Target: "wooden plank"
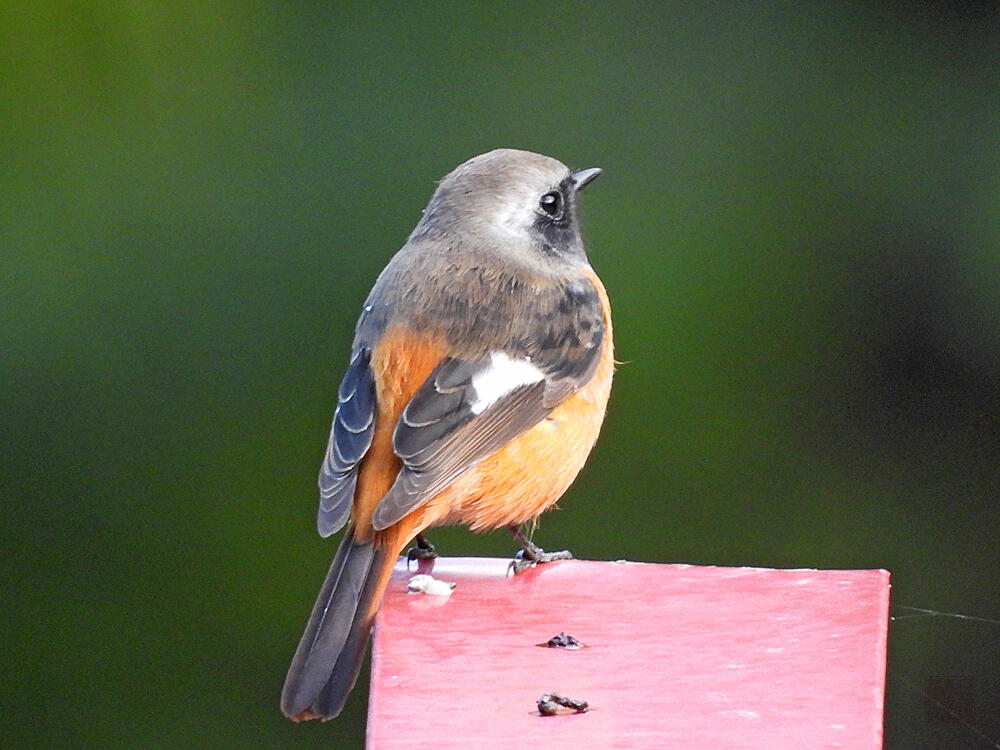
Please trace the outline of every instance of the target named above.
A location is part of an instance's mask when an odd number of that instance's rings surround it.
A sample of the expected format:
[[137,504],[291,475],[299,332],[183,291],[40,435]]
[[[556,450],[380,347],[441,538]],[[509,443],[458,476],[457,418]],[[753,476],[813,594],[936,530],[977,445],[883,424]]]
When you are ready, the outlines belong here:
[[[368,750],[538,747],[547,750],[583,750],[591,748],[725,748],[734,749],[881,748],[889,584],[886,570],[832,571],[704,567],[616,562],[568,561],[541,566],[508,578],[506,560],[461,558],[436,560],[432,575],[458,584],[450,597],[407,594],[407,578],[417,572],[398,565],[376,622],[368,732]],[[587,713],[543,717],[537,714],[536,699],[551,691],[590,703]],[[580,651],[537,647],[562,631],[587,644]]]

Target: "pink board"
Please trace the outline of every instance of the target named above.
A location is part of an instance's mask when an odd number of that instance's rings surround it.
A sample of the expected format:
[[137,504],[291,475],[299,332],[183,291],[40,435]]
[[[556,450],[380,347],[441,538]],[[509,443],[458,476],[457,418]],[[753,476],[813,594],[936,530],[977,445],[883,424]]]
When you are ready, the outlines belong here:
[[[535,748],[543,750],[586,750],[597,748],[804,750],[810,748],[881,748],[890,574],[880,570],[830,571],[703,567],[616,562],[566,561],[539,566],[513,578],[506,575],[507,560],[457,558],[435,560],[432,575],[458,584],[450,597],[407,593],[407,579],[418,571],[398,565],[376,622],[368,732],[368,750]],[[589,712],[540,717],[536,699],[552,692],[589,702]],[[562,631],[585,643],[579,651],[537,647]]]

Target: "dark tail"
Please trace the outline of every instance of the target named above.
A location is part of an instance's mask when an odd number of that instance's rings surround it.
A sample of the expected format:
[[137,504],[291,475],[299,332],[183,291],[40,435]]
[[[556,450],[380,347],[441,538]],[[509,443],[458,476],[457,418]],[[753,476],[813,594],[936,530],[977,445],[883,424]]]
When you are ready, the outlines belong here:
[[375,545],[372,541],[358,542],[354,537],[353,529],[349,529],[340,546],[323,584],[288,672],[282,694],[281,707],[284,714],[296,721],[315,718],[330,719],[339,714],[356,680],[368,640],[373,619],[393,565],[396,551]]

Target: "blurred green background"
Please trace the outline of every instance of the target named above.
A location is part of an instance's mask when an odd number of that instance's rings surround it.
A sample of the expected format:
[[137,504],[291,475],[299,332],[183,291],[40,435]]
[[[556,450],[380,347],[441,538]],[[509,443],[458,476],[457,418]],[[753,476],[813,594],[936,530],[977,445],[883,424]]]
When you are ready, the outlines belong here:
[[[53,2],[4,3],[0,28],[0,403],[3,419],[1,746],[8,747],[361,747],[367,696],[359,688],[342,719],[326,724],[292,725],[277,710],[283,675],[336,544],[315,535],[316,477],[357,312],[378,271],[407,237],[440,176],[472,155],[503,145],[530,149],[606,173],[585,195],[585,228],[591,258],[613,299],[619,371],[602,440],[559,512],[545,516],[536,540],[589,558],[789,567],[886,567],[893,572],[893,603],[993,619],[911,618],[892,624],[886,731],[887,748],[980,748],[1000,741],[1000,586],[1000,21],[994,4],[648,3],[424,4]],[[431,535],[445,554],[510,555],[510,536],[448,529]],[[941,691],[940,675],[958,678],[957,696]]]

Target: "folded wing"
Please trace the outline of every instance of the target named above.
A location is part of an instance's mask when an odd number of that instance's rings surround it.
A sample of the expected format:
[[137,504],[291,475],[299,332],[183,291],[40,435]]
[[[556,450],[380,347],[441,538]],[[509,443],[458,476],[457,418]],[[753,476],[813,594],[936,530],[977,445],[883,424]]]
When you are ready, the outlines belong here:
[[525,321],[525,337],[512,336],[510,345],[476,358],[443,360],[416,392],[397,423],[393,438],[394,450],[404,463],[391,489],[376,506],[372,522],[375,529],[385,529],[428,501],[468,470],[547,417],[558,406],[593,377],[600,359],[605,326],[597,290],[575,284],[553,291],[557,298],[540,300],[533,320]]
[[363,347],[356,350],[338,390],[338,404],[335,411],[326,455],[319,474],[320,503],[317,524],[320,535],[324,537],[331,535],[344,526],[350,516],[357,481],[358,465],[370,447],[374,431],[376,402],[374,378],[370,366],[370,351]]

